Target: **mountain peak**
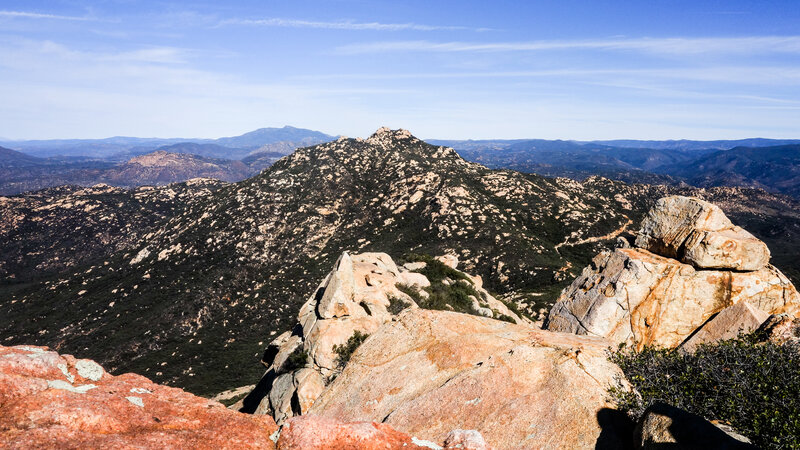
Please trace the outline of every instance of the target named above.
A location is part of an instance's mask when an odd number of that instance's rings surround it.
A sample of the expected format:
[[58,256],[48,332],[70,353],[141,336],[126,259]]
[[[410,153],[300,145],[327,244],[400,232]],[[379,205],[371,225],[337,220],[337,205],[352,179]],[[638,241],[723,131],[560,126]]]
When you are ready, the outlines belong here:
[[385,126],[380,128],[367,139],[367,142],[375,144],[380,143],[384,143],[388,141],[407,140],[417,140],[407,129],[399,129],[393,130]]

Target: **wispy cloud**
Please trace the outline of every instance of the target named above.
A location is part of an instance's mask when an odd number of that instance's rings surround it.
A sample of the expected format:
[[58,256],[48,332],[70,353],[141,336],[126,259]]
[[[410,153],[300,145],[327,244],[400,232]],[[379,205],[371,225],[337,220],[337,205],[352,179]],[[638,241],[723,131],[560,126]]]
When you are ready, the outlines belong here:
[[265,18],[263,19],[227,19],[219,23],[219,26],[234,25],[274,27],[327,29],[340,30],[365,31],[456,31],[460,30],[483,31],[488,31],[491,29],[485,28],[476,28],[461,26],[437,25],[431,25],[412,23],[392,23],[370,22],[338,21],[315,21],[279,18]]
[[756,84],[789,85],[794,86],[800,84],[800,67],[794,66],[724,66],[682,68],[640,69],[600,68],[593,69],[571,68],[536,70],[504,71],[481,71],[391,73],[353,73],[305,74],[297,76],[297,80],[405,80],[434,79],[529,78],[587,79],[594,80],[607,77],[629,77],[641,79],[689,80],[694,81],[735,84]]
[[96,20],[89,17],[73,16],[69,16],[50,14],[21,11],[16,11],[0,10],[0,17],[35,19],[59,20],[76,21],[85,21]]
[[[77,50],[56,42],[48,40],[42,41],[4,37],[0,37],[0,67],[5,67],[24,70],[42,69],[52,64],[56,64],[60,61],[65,62],[84,64],[104,64],[137,63],[166,65],[175,64],[183,64],[202,54],[196,50],[164,46],[156,46],[140,48],[126,51],[106,52],[96,52]],[[202,53],[204,55],[213,53]]]
[[434,42],[422,40],[410,41],[383,41],[348,45],[339,47],[335,50],[341,54],[356,54],[398,52],[503,52],[565,50],[627,50],[676,55],[717,53],[736,54],[761,52],[776,53],[800,53],[800,36],[755,36],[749,37],[693,38],[641,38],[585,40],[556,40],[544,41],[479,43],[461,42]]

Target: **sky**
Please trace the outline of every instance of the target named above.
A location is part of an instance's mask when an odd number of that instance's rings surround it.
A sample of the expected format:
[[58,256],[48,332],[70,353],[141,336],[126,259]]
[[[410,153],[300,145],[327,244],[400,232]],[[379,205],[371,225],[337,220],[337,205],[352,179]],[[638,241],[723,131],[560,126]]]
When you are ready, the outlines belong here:
[[381,126],[408,129],[418,137],[448,139],[733,139],[751,137],[800,138],[800,4],[797,0],[553,1],[368,1],[364,0],[286,1],[64,1],[4,0],[0,2],[0,137],[10,139],[95,138],[115,136],[211,138],[236,135],[262,127],[293,126],[314,129],[334,135],[367,136]]

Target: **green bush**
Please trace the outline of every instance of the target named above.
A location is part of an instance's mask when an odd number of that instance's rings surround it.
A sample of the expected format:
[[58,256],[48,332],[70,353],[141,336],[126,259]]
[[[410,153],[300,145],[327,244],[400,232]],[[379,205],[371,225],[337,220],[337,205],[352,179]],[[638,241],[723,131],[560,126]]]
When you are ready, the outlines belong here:
[[618,387],[609,388],[609,392],[619,408],[635,419],[653,402],[661,401],[707,418],[726,422],[751,439],[754,444],[764,448],[800,448],[800,348],[795,344],[780,345],[770,342],[759,343],[752,335],[744,335],[734,339],[701,346],[692,355],[675,350],[646,348],[639,352],[623,348],[611,354],[610,359],[620,367],[642,397],[626,392]]
[[428,255],[411,253],[403,256],[402,260],[412,262],[426,262],[426,267],[415,271],[426,276],[432,284],[439,283],[445,278],[449,278],[454,281],[461,280],[465,280],[472,284],[472,280],[464,273],[450,267]]
[[336,362],[337,366],[340,370],[344,368],[357,348],[370,336],[357,330],[353,334],[344,345],[334,345],[333,350],[337,355]]
[[396,315],[398,314],[410,306],[412,305],[399,297],[393,295],[389,295],[388,299],[389,303],[387,310],[391,314]]
[[308,356],[307,352],[303,350],[303,347],[297,347],[289,356],[284,364],[282,369],[286,372],[292,372],[301,368],[306,367],[308,360]]
[[[410,297],[419,305],[423,300],[423,296],[419,293],[418,289],[413,286],[406,284],[401,283],[397,283],[396,286],[398,290],[406,294]],[[391,297],[390,300],[391,303]]]

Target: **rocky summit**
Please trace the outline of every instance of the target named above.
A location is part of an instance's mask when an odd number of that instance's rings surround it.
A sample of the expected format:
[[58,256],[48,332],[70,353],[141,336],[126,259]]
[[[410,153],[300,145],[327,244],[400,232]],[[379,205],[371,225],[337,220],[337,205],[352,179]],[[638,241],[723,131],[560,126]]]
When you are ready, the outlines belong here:
[[131,371],[205,395],[250,384],[262,372],[257,363],[265,344],[294,327],[299,309],[342,253],[386,252],[402,265],[410,254],[456,256],[461,269],[481,280],[483,287],[536,322],[542,322],[560,292],[594,256],[619,238],[631,238],[631,224],[639,223],[658,197],[678,192],[709,200],[724,208],[731,219],[771,245],[774,263],[790,277],[800,273],[794,246],[775,244],[800,235],[800,207],[790,200],[761,191],[732,188],[702,190],[626,184],[596,177],[581,182],[494,170],[464,160],[450,148],[426,144],[407,131],[382,128],[366,139],[345,138],[295,151],[255,177],[233,184],[203,180],[129,190],[100,186],[89,188],[57,188],[0,199],[0,328],[5,344],[41,344],[100,361],[112,373]]
[[[398,267],[388,254],[380,253],[368,253],[353,255],[343,253],[331,271],[299,311],[295,326],[272,341],[266,349],[262,362],[268,369],[255,388],[241,403],[241,411],[272,415],[280,425],[289,417],[307,413],[328,384],[338,376],[344,366],[341,351],[353,337],[367,336],[397,317],[403,310],[423,307],[457,310],[464,313],[501,319],[514,323],[531,323],[527,319],[520,317],[482,288],[478,277],[472,277],[455,269],[457,263],[452,256],[439,258],[450,265],[437,260],[410,262]],[[448,275],[430,280],[426,275],[436,266]],[[437,298],[442,304],[432,304]]]
[[[615,350],[623,344],[635,350],[667,348],[671,358],[705,357],[708,345],[753,331],[755,356],[780,355],[793,366],[800,298],[791,280],[797,266],[777,240],[800,230],[800,220],[786,199],[759,192],[736,189],[703,190],[631,185],[594,177],[582,182],[493,170],[465,161],[451,148],[426,144],[406,131],[382,128],[367,139],[343,139],[295,151],[256,177],[235,184],[204,180],[127,190],[100,185],[89,188],[64,187],[0,199],[4,252],[0,254],[0,331],[7,347],[0,347],[0,440],[6,447],[405,448],[645,448],[684,441],[696,431],[715,442],[749,446],[707,417],[650,402],[638,410],[629,405],[654,394],[629,372],[633,366]],[[211,396],[218,393],[228,406],[186,392]],[[760,443],[765,439],[753,427],[745,429]],[[768,423],[792,413],[778,410]]]
[[740,331],[752,331],[771,314],[787,313],[796,317],[800,311],[800,296],[791,281],[776,268],[768,264],[770,254],[765,244],[741,228],[733,226],[723,212],[713,204],[695,198],[683,197],[667,197],[658,201],[644,220],[634,248],[621,248],[599,254],[574,282],[564,291],[550,313],[546,326],[548,330],[604,337],[616,343],[628,344],[640,349],[646,346],[677,347],[690,337],[687,349],[707,340],[735,337]]

